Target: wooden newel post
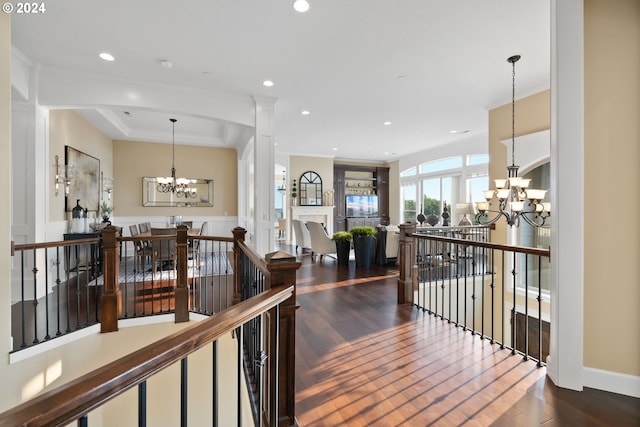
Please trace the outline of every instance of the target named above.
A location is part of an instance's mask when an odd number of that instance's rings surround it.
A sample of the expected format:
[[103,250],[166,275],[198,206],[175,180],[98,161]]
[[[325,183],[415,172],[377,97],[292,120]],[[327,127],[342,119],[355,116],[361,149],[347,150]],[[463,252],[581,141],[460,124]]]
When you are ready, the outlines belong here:
[[397,295],[398,304],[408,303],[413,301],[414,279],[418,279],[414,275],[413,267],[416,262],[416,246],[415,238],[411,235],[416,232],[416,225],[413,223],[404,223],[399,226],[400,231],[398,255],[399,275],[397,289]]
[[[271,275],[270,288],[281,285],[294,285],[293,295],[278,307],[279,315],[279,321],[277,325],[269,321],[269,333],[271,343],[277,342],[277,349],[272,344],[269,349],[271,356],[277,354],[277,366],[269,365],[269,371],[271,379],[278,378],[277,382],[269,381],[269,384],[276,384],[278,388],[271,388],[272,392],[277,395],[278,399],[270,399],[273,403],[277,402],[278,407],[273,406],[269,408],[270,418],[280,426],[292,426],[296,424],[295,415],[295,334],[296,327],[295,312],[299,307],[296,301],[296,274],[301,265],[294,255],[283,252],[276,252],[265,255],[267,267]],[[275,314],[276,308],[267,313],[269,320]]]
[[102,270],[104,278],[104,287],[102,295],[100,297],[100,310],[101,332],[112,332],[118,330],[118,319],[122,309],[122,304],[118,281],[119,281],[119,245],[117,239],[118,228],[112,226],[107,226],[102,231]]
[[242,260],[241,262],[242,252],[239,247],[239,242],[244,242],[246,233],[247,231],[241,227],[235,227],[232,232],[234,239],[234,259],[233,261],[234,281],[232,301],[232,305],[238,304],[242,299],[242,294],[241,290],[242,284]]
[[187,239],[188,227],[184,225],[177,226],[176,256],[176,269],[175,306],[175,323],[185,322],[189,322],[189,291],[187,283],[188,259],[188,243]]

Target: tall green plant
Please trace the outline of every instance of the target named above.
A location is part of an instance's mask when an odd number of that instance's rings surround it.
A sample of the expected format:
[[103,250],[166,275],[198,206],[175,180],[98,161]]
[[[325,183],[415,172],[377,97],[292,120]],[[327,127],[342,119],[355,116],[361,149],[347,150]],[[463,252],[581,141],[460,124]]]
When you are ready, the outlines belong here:
[[358,226],[351,228],[349,231],[353,237],[368,236],[375,236],[377,232],[377,231],[374,227],[368,226]]

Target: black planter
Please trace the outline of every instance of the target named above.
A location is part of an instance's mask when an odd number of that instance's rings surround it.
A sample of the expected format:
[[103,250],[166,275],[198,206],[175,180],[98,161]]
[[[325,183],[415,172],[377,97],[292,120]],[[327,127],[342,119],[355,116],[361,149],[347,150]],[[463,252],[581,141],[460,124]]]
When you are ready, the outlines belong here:
[[372,235],[368,236],[353,236],[354,251],[356,263],[356,267],[369,268],[373,257],[375,241],[375,236]]
[[344,241],[335,241],[336,246],[337,256],[337,265],[348,265],[349,261],[351,242],[346,240]]

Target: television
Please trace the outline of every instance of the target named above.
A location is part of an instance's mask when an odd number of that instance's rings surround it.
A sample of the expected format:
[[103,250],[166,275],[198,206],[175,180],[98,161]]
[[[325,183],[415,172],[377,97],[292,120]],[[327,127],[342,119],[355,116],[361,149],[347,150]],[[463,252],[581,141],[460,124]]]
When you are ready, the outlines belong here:
[[379,215],[378,210],[378,195],[357,195],[346,195],[346,217],[376,217]]

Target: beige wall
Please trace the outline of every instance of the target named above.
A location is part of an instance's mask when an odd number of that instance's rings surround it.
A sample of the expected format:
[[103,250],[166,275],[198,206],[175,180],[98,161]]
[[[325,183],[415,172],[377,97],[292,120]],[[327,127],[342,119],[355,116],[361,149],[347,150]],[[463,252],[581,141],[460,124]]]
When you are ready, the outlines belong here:
[[113,142],[114,152],[114,216],[162,216],[166,215],[203,216],[237,216],[237,153],[235,149],[230,149],[194,146],[176,145],[175,166],[178,177],[214,179],[214,207],[142,207],[142,177],[169,176],[171,172],[172,152],[172,144],[167,144],[117,140]]
[[[507,159],[507,148],[500,142],[511,138],[512,130],[511,103],[489,110],[489,154],[490,158],[489,169],[489,177],[492,189],[494,179],[507,177],[507,166],[511,164],[511,159]],[[550,129],[550,91],[547,90],[516,101],[515,137]],[[492,233],[492,240],[497,243],[507,243],[506,223],[500,219],[496,225],[496,231]]]
[[287,188],[290,189],[294,178],[296,180],[299,189],[299,181],[300,177],[304,172],[313,171],[319,174],[322,179],[323,188],[323,192],[333,190],[333,158],[301,156],[295,156],[291,155],[289,161],[289,174]]
[[[113,157],[112,140],[100,131],[95,128],[84,119],[71,110],[50,110],[49,143],[50,147],[49,156],[49,165],[55,165],[55,156],[59,155],[59,163],[64,165],[65,157],[65,144],[92,156],[100,160],[100,171],[107,177],[113,177]],[[58,197],[52,196],[50,209],[51,215],[50,221],[59,221],[66,220],[64,191],[61,186]],[[55,183],[55,166],[51,168],[50,182]]]
[[640,290],[637,265],[640,258],[640,231],[638,217],[640,207],[640,0],[617,0],[613,1],[585,0],[585,222],[584,365],[588,367],[640,376]]
[[[636,218],[640,208],[640,176],[638,164],[640,160],[640,66],[640,3],[636,0],[617,0],[613,2],[585,0],[585,204],[584,367],[636,376],[640,375],[640,334],[635,333],[640,320],[640,289],[635,266],[640,258],[640,231]],[[499,141],[510,138],[511,131],[509,104],[489,111],[489,127],[490,179],[506,176],[506,149]],[[516,107],[516,136],[543,130],[549,127],[549,90],[518,101]],[[505,242],[505,226],[502,220],[494,234],[496,241]],[[624,230],[612,230],[611,224],[623,224]],[[624,211],[616,209],[624,203]]]

